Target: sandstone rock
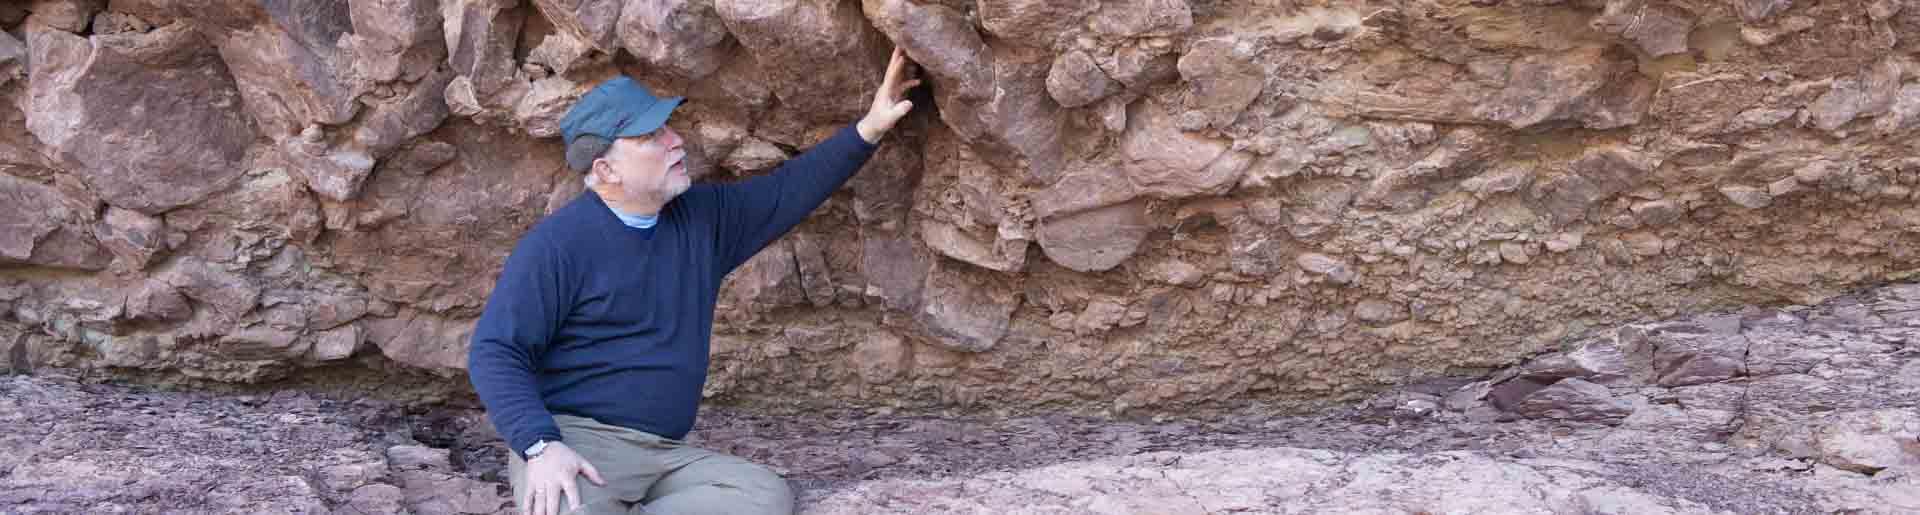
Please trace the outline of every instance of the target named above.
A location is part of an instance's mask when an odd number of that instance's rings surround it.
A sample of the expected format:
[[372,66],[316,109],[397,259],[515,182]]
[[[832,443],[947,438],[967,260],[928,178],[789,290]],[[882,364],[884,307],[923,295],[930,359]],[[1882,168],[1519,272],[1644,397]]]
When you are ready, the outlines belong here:
[[624,48],[652,67],[685,79],[702,79],[717,71],[726,61],[734,44],[723,21],[715,10],[713,2],[681,0],[627,1],[619,17],[618,34]]
[[[1454,370],[1499,368],[1579,333],[1645,315],[1745,302],[1805,303],[1803,325],[1690,333],[1689,338],[1749,342],[1741,373],[1720,352],[1648,346],[1607,358],[1556,354],[1523,371],[1480,378],[1503,407],[1569,377],[1611,386],[1639,408],[1627,433],[1604,438],[1627,456],[1726,440],[1744,451],[1819,456],[1807,413],[1899,408],[1918,375],[1899,356],[1911,311],[1870,299],[1830,313],[1812,303],[1910,270],[1902,230],[1920,226],[1910,200],[1916,160],[1899,157],[1920,113],[1902,38],[1920,18],[1898,2],[1828,3],[1541,0],[1266,9],[1235,2],[825,1],[285,1],[116,0],[77,35],[45,26],[18,1],[1,7],[0,171],[23,196],[0,206],[7,277],[30,293],[0,302],[0,339],[34,366],[232,380],[311,379],[309,368],[456,383],[463,341],[506,248],[529,226],[582,191],[579,177],[561,170],[553,122],[582,87],[617,70],[694,99],[678,121],[698,160],[753,172],[853,121],[864,109],[891,45],[907,49],[928,81],[919,104],[852,184],[768,259],[781,258],[775,317],[750,302],[728,305],[716,318],[764,321],[716,325],[716,341],[769,352],[717,353],[710,396],[756,402],[778,393],[833,407],[854,399],[903,409],[996,406],[1195,413],[1242,401],[1288,407]],[[997,345],[976,356],[951,351],[918,321],[935,266],[1022,297]],[[1133,265],[1075,273],[1055,236],[1034,253],[1041,231],[1100,209],[1136,202],[1150,206]],[[900,337],[917,369],[875,386],[848,356],[862,339],[828,329],[832,320],[860,320]],[[235,315],[169,284],[183,259],[237,276],[261,292]],[[1754,211],[1723,200],[1720,185],[1763,187],[1778,201]],[[184,114],[262,127],[222,137]],[[1131,240],[1097,228],[1070,235],[1109,249]],[[129,504],[25,511],[196,511]],[[223,335],[250,352],[243,360],[213,352]],[[1872,336],[1833,337],[1843,324],[1870,324]],[[1297,259],[1308,251],[1334,261],[1316,273]],[[1472,405],[1475,420],[1504,416]]]
[[1606,387],[1577,378],[1567,378],[1527,395],[1516,407],[1516,411],[1530,417],[1603,423],[1617,423],[1633,412],[1633,407],[1625,401],[1614,397]]
[[207,305],[225,321],[235,321],[242,315],[252,310],[261,294],[261,289],[243,276],[194,258],[180,257],[170,261],[153,276],[197,302]]
[[1050,511],[1084,511],[1100,513],[1217,513],[1273,511],[1277,502],[1306,513],[1333,511],[1435,513],[1508,511],[1547,513],[1586,510],[1614,513],[1706,514],[1715,511],[1699,502],[1632,489],[1601,474],[1588,474],[1600,465],[1574,460],[1505,460],[1468,452],[1421,454],[1382,453],[1348,456],[1338,452],[1283,447],[1174,454],[1161,452],[1056,464],[1036,468],[941,479],[868,481],[827,495],[809,507],[809,512],[829,515],[882,512],[902,499],[955,512],[993,511],[997,507],[1015,505]]
[[[713,8],[728,30],[762,67],[762,80],[768,82],[781,102],[812,120],[849,120],[863,114],[871,100],[872,86],[884,72],[885,59],[889,51],[871,31],[859,8],[851,3],[827,0],[714,0]],[[823,68],[812,63],[836,63],[840,65]]]
[[1183,80],[1189,84],[1188,107],[1198,109],[1207,119],[1209,126],[1223,128],[1234,123],[1249,104],[1259,97],[1264,87],[1266,73],[1251,62],[1253,46],[1236,38],[1223,37],[1204,39],[1194,42],[1178,61],[1177,67]]
[[276,167],[243,177],[235,187],[199,204],[169,212],[165,218],[167,226],[181,231],[196,232],[209,237],[191,238],[174,250],[175,255],[193,255],[209,261],[243,263],[269,258],[291,242],[309,242],[320,233],[321,219],[314,198],[305,185]]
[[862,228],[861,237],[862,247],[861,276],[866,279],[865,295],[880,298],[885,309],[900,311],[912,311],[922,298],[929,270],[936,256],[927,255],[923,247],[913,244],[918,239],[882,230]]
[[1589,149],[1571,164],[1571,174],[1536,181],[1533,196],[1541,199],[1541,206],[1558,222],[1565,223],[1583,218],[1588,206],[1637,186],[1647,180],[1647,175],[1661,164],[1656,158],[1634,150],[1615,147]]
[[964,140],[982,149],[981,157],[1001,168],[1025,167],[1032,178],[1042,182],[1053,181],[1063,166],[1062,133],[1064,126],[1059,107],[1047,91],[1047,79],[1055,56],[1046,51],[1001,45],[989,48],[962,11],[939,5],[921,5],[901,0],[872,0],[864,3],[868,17],[930,76],[942,121]]
[[1144,274],[1149,279],[1170,284],[1182,286],[1195,284],[1204,278],[1203,272],[1195,265],[1181,261],[1163,261],[1152,264]]
[[1828,132],[1836,132],[1858,117],[1879,115],[1891,107],[1902,84],[1903,65],[1896,61],[1883,59],[1869,69],[1862,70],[1860,75],[1836,79],[1827,92],[1805,107],[1813,126]]
[[1111,269],[1134,255],[1151,230],[1143,202],[1117,205],[1045,221],[1038,232],[1039,244],[1049,259],[1058,264],[1079,272],[1099,272]]
[[32,0],[28,10],[33,13],[33,20],[48,27],[68,32],[78,33],[86,31],[95,13],[105,9],[107,0]]
[[0,264],[25,264],[85,270],[98,270],[106,268],[113,256],[97,242],[92,230],[82,225],[90,213],[78,212],[64,200],[65,196],[53,188],[0,173]]
[[1636,76],[1617,81],[1613,78],[1631,63],[1608,59],[1597,48],[1588,47],[1559,54],[1531,55],[1515,60],[1508,72],[1508,81],[1504,87],[1473,109],[1474,115],[1515,128],[1524,128],[1558,121],[1575,122],[1592,129],[1608,129],[1638,124],[1652,95],[1652,84]]
[[4,86],[14,81],[27,78],[27,73],[30,66],[28,60],[30,52],[25,43],[9,33],[0,33],[0,86]]
[[556,30],[568,34],[573,38],[590,44],[594,49],[604,53],[611,53],[617,49],[615,31],[617,23],[621,21],[624,1],[618,0],[533,0],[532,4],[537,7],[542,15],[555,26]]
[[483,482],[445,472],[430,470],[400,471],[397,475],[402,483],[403,501],[414,513],[439,514],[497,513],[507,507],[512,501],[509,497],[501,495],[496,484]]
[[750,137],[741,141],[738,147],[728,154],[722,166],[735,170],[746,172],[770,170],[792,157],[785,151],[765,140]]
[[405,502],[405,494],[399,487],[388,484],[370,484],[354,490],[346,505],[360,513],[398,513],[407,510]]
[[96,229],[95,234],[103,245],[113,253],[120,269],[134,271],[145,269],[155,258],[163,253],[166,245],[163,221],[137,212],[118,208],[109,208],[103,218],[103,223]]
[[1384,325],[1403,320],[1407,318],[1408,314],[1406,309],[1403,305],[1379,299],[1369,298],[1358,303],[1354,309],[1355,318],[1373,325]]
[[[560,146],[547,141],[518,138],[498,129],[465,121],[453,121],[435,132],[435,139],[458,150],[453,160],[423,175],[381,172],[362,187],[368,202],[359,207],[406,215],[369,230],[336,232],[315,247],[334,257],[332,265],[338,273],[357,274],[359,284],[375,298],[398,303],[419,303],[436,311],[480,307],[492,286],[490,281],[470,281],[465,278],[494,276],[513,242],[538,218],[556,177],[566,173]],[[439,145],[424,145],[408,166],[424,166],[447,156]],[[478,223],[473,206],[489,206],[489,222]],[[446,244],[449,238],[462,242],[456,245]]]
[[837,280],[832,274],[827,261],[827,247],[829,243],[824,236],[806,233],[791,235],[794,252],[794,261],[797,272],[801,278],[803,291],[809,303],[814,307],[819,308],[833,305],[836,295],[840,290]]
[[565,33],[547,34],[536,47],[528,53],[526,60],[521,69],[530,78],[537,80],[556,75],[567,76],[577,69],[590,66],[604,60],[604,54],[596,55],[597,50],[590,43]]
[[307,136],[287,139],[283,142],[282,147],[287,162],[293,165],[290,170],[304,179],[310,189],[324,198],[338,202],[352,199],[356,196],[375,165],[374,158],[361,151],[326,147],[319,136],[317,125],[308,128]]
[[1537,358],[1517,370],[1518,376],[1546,384],[1565,378],[1580,378],[1597,384],[1606,385],[1621,383],[1629,379],[1644,380],[1650,377],[1645,370],[1651,367],[1651,362],[1640,353],[1631,353],[1612,341],[1605,339],[1587,340],[1571,350]]
[[899,378],[911,364],[911,353],[908,344],[898,336],[886,331],[871,332],[855,348],[851,358],[861,378],[868,383],[877,385],[890,383]]
[[1083,51],[1073,50],[1062,54],[1054,60],[1047,76],[1046,84],[1049,95],[1063,107],[1072,108],[1082,107],[1098,101],[1117,91],[1119,85],[1098,68],[1094,60]]
[[1004,240],[993,238],[989,242],[974,236],[952,225],[935,221],[926,221],[921,224],[920,230],[924,243],[931,249],[943,255],[985,268],[1003,272],[1016,272],[1024,268],[1026,261],[1026,252],[1029,245],[1028,240]]
[[935,337],[934,343],[951,350],[976,353],[990,351],[1006,336],[1011,325],[1011,317],[1018,305],[1016,292],[994,280],[936,265],[927,278],[917,318],[928,332]]
[[[222,188],[241,173],[247,145],[253,141],[254,131],[241,116],[242,98],[214,50],[187,25],[170,25],[148,33],[98,36],[89,39],[42,28],[29,27],[29,46],[33,49],[30,109],[26,109],[28,129],[59,158],[73,163],[82,179],[109,204],[151,215],[195,202]],[[168,128],[169,137],[158,141],[151,131],[159,126]]]
[[[1618,128],[1639,123],[1653,98],[1653,83],[1633,70],[1634,63],[1608,54],[1603,47],[1588,45],[1561,51],[1534,53],[1519,57],[1486,61],[1487,86],[1477,81],[1451,83],[1446,87],[1434,85],[1434,93],[1378,91],[1369,85],[1347,84],[1324,86],[1340,94],[1323,97],[1332,108],[1365,116],[1410,121],[1499,124],[1518,129],[1555,124],[1575,124],[1592,129]],[[1470,87],[1440,94],[1454,84]]]
[[[559,123],[578,98],[586,93],[593,85],[573,82],[562,76],[551,76],[534,82],[512,111],[514,122],[519,129],[536,138],[551,138],[561,136]],[[697,177],[706,174],[705,165],[698,152],[689,152],[689,173]]]
[[[354,75],[373,82],[416,81],[437,69],[446,56],[442,18],[438,3],[431,0],[348,0],[353,33],[343,37],[342,44],[353,59],[352,70]],[[443,81],[432,95],[437,99],[445,86]]]
[[1772,200],[1772,194],[1767,190],[1750,186],[1733,184],[1719,186],[1720,193],[1733,203],[1747,209],[1760,209],[1768,207]]
[[259,326],[254,326],[228,332],[220,336],[206,352],[219,358],[236,361],[279,361],[297,357],[308,352],[308,347],[296,345],[299,335],[295,331]]
[[1100,3],[1090,0],[1045,1],[1041,0],[987,0],[978,2],[978,14],[981,26],[988,32],[999,37],[1020,41],[1031,46],[1050,48],[1054,40],[1067,32],[1097,8]]
[[389,317],[369,317],[361,322],[366,343],[378,348],[387,359],[432,373],[449,376],[465,368],[469,339],[471,335],[471,320],[454,321],[442,316],[409,310],[403,310]]
[[1748,341],[1744,336],[1737,334],[1718,334],[1700,332],[1700,328],[1685,325],[1644,332],[1632,330],[1622,332],[1620,337],[1624,345],[1650,349],[1655,382],[1663,386],[1678,386],[1709,383],[1729,379],[1747,373],[1744,361],[1748,353]]
[[1086,335],[1099,333],[1107,331],[1124,322],[1127,312],[1127,308],[1123,303],[1107,299],[1096,299],[1088,302],[1087,306],[1074,318],[1073,329],[1076,334]]
[[435,68],[418,82],[391,96],[377,98],[363,97],[361,101],[368,107],[352,134],[353,143],[370,155],[385,158],[401,146],[439,127],[451,113],[445,99],[445,90],[454,78],[452,72],[444,68]]
[[1072,213],[1128,201],[1140,196],[1163,198],[1182,198],[1223,193],[1239,181],[1252,161],[1250,153],[1229,150],[1226,142],[1181,131],[1172,124],[1172,116],[1162,107],[1149,101],[1128,117],[1128,130],[1121,135],[1119,172],[1125,174],[1125,181],[1113,181],[1114,167],[1092,166],[1070,171],[1050,188],[1035,196],[1033,201],[1036,214],[1043,217]]
[[1920,469],[1920,415],[1911,408],[1845,412],[1829,417],[1829,421],[1813,434],[1822,462],[1838,468],[1871,475],[1890,469],[1898,469],[1907,474]]
[[330,361],[343,359],[353,356],[363,339],[358,325],[345,325],[321,332],[312,348],[312,358],[318,361]]
[[794,255],[792,240],[783,238],[770,245],[754,256],[728,277],[727,284],[722,290],[722,297],[730,308],[743,309],[749,312],[760,313],[782,308],[806,304],[806,294],[801,283]]
[[1100,9],[1088,19],[1088,25],[1096,32],[1112,37],[1170,36],[1184,32],[1193,26],[1192,10],[1186,0],[1122,0],[1101,2]]
[[464,100],[489,99],[506,88],[515,75],[514,52],[524,19],[524,13],[516,8],[520,0],[449,0],[440,4],[449,63],[457,77],[449,86],[447,95],[451,100],[456,85],[461,86]]
[[1634,204],[1630,209],[1642,224],[1653,226],[1670,224],[1678,220],[1685,212],[1684,207],[1672,200],[1653,200]]
[[1517,264],[1528,264],[1532,259],[1533,252],[1530,246],[1521,243],[1508,241],[1510,242],[1503,242],[1498,245],[1498,254],[1505,262]]
[[1740,0],[1737,4],[1738,11],[1743,20],[1750,22],[1756,22],[1765,20],[1773,14],[1786,10],[1792,5],[1793,0]]
[[1304,271],[1325,277],[1332,282],[1339,284],[1347,284],[1356,279],[1357,275],[1346,262],[1340,259],[1322,254],[1309,252],[1297,256],[1295,262]]
[[1695,21],[1687,10],[1668,4],[1660,0],[1608,0],[1605,5],[1603,12],[1591,21],[1589,25],[1599,32],[1617,35],[1633,43],[1649,56],[1658,57],[1687,52],[1687,39]]
[[181,295],[177,287],[162,280],[151,280],[146,282],[127,299],[126,311],[129,318],[138,321],[152,321],[165,322],[186,320],[193,311],[187,299]]
[[[1482,131],[1463,127],[1447,133],[1429,153],[1405,168],[1386,171],[1373,180],[1355,201],[1359,204],[1392,207],[1394,194],[1419,182],[1440,179],[1477,172],[1492,157],[1499,154],[1502,149],[1498,143]],[[1409,209],[1417,205],[1398,206]],[[1481,185],[1480,189],[1496,189]]]
[[372,453],[356,449],[337,449],[332,454],[332,459],[343,462],[320,469],[320,479],[323,486],[336,492],[351,492],[387,476],[388,466],[386,460]]
[[292,135],[313,124],[337,125],[350,121],[360,107],[356,100],[367,85],[354,82],[347,72],[350,67],[336,43],[353,29],[347,0],[316,0],[299,2],[266,2],[260,5],[265,12],[253,13],[254,27],[223,32],[215,41],[257,128],[267,137],[278,140]]

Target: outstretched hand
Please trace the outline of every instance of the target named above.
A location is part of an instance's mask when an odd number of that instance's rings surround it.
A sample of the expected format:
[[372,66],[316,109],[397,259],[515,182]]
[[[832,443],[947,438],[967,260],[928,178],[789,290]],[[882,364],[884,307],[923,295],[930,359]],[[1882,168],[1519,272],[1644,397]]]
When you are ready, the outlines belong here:
[[920,84],[919,78],[909,79],[909,60],[899,48],[895,47],[883,81],[875,95],[869,113],[856,125],[861,137],[870,143],[876,143],[902,118],[912,110],[913,102],[904,98],[906,91]]

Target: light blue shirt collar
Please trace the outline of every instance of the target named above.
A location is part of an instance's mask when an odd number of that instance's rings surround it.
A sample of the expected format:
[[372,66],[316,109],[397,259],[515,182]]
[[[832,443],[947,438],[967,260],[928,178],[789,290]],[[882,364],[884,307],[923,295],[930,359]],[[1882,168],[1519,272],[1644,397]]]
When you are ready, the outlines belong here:
[[609,210],[627,226],[639,229],[646,229],[654,227],[658,220],[658,215],[632,215],[624,213],[608,205]]

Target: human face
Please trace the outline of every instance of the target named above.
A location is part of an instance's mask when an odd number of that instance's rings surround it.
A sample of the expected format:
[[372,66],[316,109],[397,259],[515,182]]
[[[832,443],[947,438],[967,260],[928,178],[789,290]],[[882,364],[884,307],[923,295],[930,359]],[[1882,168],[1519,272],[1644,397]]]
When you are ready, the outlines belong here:
[[597,161],[594,170],[602,182],[618,189],[626,201],[664,204],[687,190],[692,182],[685,166],[684,140],[671,128],[663,127],[653,133],[643,136],[617,139],[606,155]]

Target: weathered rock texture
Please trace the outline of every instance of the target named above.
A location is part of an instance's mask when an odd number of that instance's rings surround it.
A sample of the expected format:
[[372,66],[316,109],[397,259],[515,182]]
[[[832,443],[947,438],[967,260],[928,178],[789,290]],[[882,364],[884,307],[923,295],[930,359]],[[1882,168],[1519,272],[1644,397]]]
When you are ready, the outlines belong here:
[[[1615,327],[1583,343],[1485,376],[1410,384],[1347,407],[1301,416],[1276,415],[1262,406],[1200,420],[1176,416],[1117,420],[1060,415],[994,417],[788,406],[778,412],[715,406],[698,421],[690,443],[765,464],[793,483],[805,514],[940,513],[1583,513],[1680,514],[1836,513],[1902,515],[1920,512],[1920,314],[1920,285],[1910,283],[1837,298],[1821,305],[1745,309]],[[478,409],[456,405],[411,409],[335,388],[221,385],[241,392],[173,391],[77,381],[59,372],[0,378],[0,445],[15,452],[0,454],[0,512],[418,513],[517,513],[506,497],[506,449]],[[875,363],[899,360],[900,338],[877,336],[858,345]],[[412,388],[401,376],[378,376],[386,388]]]
[[[457,389],[470,329],[506,253],[521,232],[581,187],[562,166],[555,124],[573,97],[618,71],[693,100],[675,121],[712,179],[759,173],[860,115],[894,45],[916,59],[928,84],[919,106],[859,177],[804,225],[730,279],[718,320],[710,395],[734,400],[1127,412],[1353,399],[1386,385],[1497,368],[1614,324],[1737,304],[1808,303],[1920,270],[1920,162],[1907,150],[1920,125],[1920,11],[1895,2],[1677,1],[1341,2],[1039,1],[789,0],[349,0],[271,1],[35,1],[0,23],[0,343],[22,364],[146,371],[227,381],[272,381],[336,362],[440,375]],[[1624,379],[1721,401],[1727,378],[1748,378],[1747,396],[1791,394],[1818,359],[1741,360],[1729,347],[1754,333],[1656,327],[1616,345],[1652,348],[1650,373]],[[1559,420],[1630,421],[1641,415],[1605,375],[1554,371],[1493,385],[1502,409]],[[1716,429],[1832,447],[1816,428]]]

